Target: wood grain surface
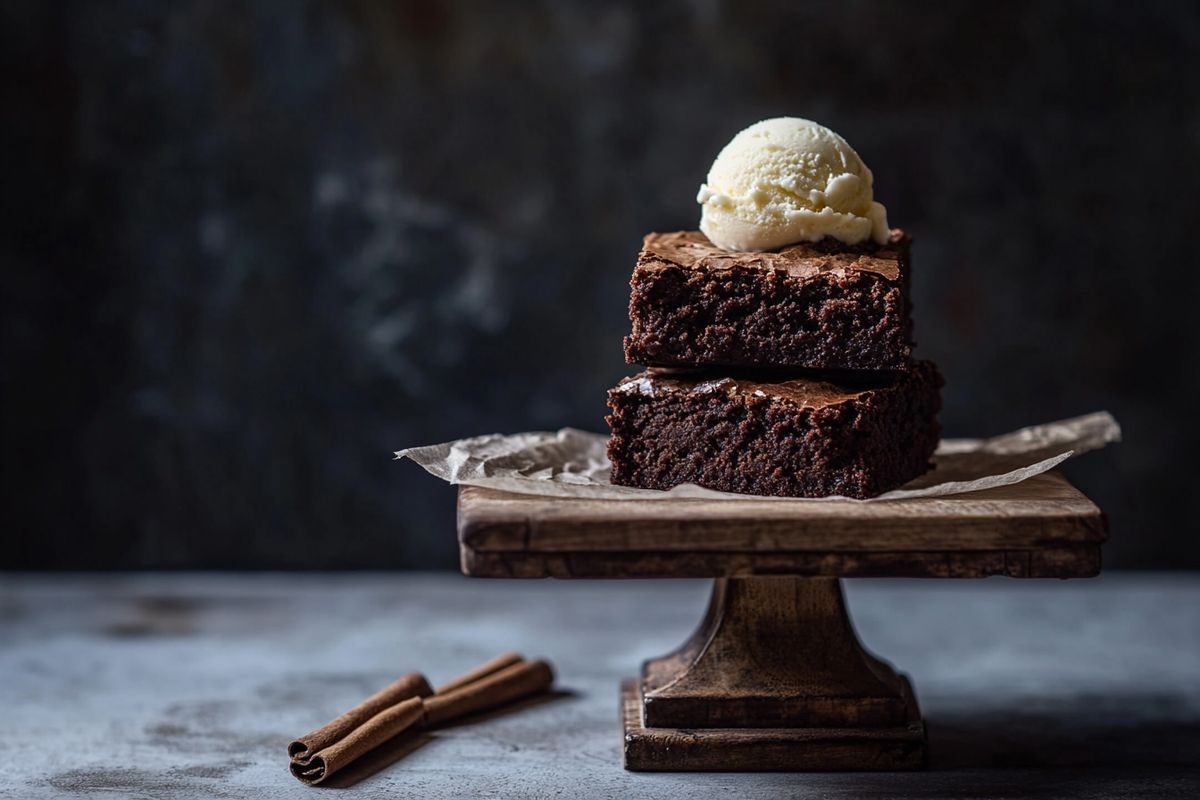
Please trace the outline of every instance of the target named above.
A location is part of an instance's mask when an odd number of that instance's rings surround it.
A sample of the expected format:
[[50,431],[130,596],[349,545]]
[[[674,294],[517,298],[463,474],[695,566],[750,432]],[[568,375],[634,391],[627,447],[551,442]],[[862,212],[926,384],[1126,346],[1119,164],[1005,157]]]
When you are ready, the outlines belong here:
[[624,735],[623,759],[626,769],[634,771],[726,771],[803,770],[871,772],[921,769],[926,761],[926,736],[924,722],[917,721],[901,727],[843,729],[829,728],[739,728],[680,729],[646,727],[641,720],[641,704],[637,683],[629,679],[621,686],[621,706]]
[[924,730],[917,703],[907,679],[862,646],[848,617],[839,580],[782,576],[717,579],[704,620],[682,645],[663,657],[646,660],[632,698],[639,707],[635,725],[631,723],[628,697],[624,695],[626,734],[625,763],[628,769],[899,769],[920,767],[924,760]]
[[802,727],[811,728],[900,727],[919,720],[918,708],[906,681],[890,665],[863,649],[844,606],[840,580],[777,577],[717,579],[706,616],[691,637],[671,654],[644,662],[642,673],[643,722],[649,727],[684,728]]
[[507,493],[476,487],[462,487],[459,492],[458,527],[464,574],[483,577],[703,577],[755,575],[978,577],[993,575],[1020,577],[1086,577],[1099,573],[1101,544],[1108,534],[1103,512],[1056,470],[1015,485],[962,495],[867,503],[850,501],[790,503],[750,498],[741,500],[629,501],[566,499]]

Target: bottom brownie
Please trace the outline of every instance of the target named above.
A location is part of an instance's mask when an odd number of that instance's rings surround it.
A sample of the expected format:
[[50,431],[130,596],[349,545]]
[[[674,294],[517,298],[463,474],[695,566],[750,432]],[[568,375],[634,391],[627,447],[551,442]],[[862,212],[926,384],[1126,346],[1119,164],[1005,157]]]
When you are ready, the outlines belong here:
[[614,484],[666,490],[685,482],[716,490],[761,495],[817,497],[832,495],[865,498],[896,488],[927,471],[938,442],[941,376],[932,362],[917,362],[905,372],[869,379],[851,377],[835,379],[800,378],[778,381],[654,370],[626,379],[609,392],[611,437],[608,446]]

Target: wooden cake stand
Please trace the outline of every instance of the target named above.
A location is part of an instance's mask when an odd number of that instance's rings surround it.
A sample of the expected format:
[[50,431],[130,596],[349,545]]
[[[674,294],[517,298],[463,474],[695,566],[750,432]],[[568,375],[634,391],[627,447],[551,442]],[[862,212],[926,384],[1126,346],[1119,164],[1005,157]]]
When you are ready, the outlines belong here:
[[709,607],[695,634],[670,654],[644,662],[640,678],[621,687],[625,768],[633,770],[892,770],[921,768],[926,758],[925,730],[909,680],[862,646],[846,613],[840,578],[886,576],[953,578],[999,575],[1023,578],[1074,578],[1098,575],[1106,524],[1100,509],[1056,471],[1011,486],[948,497],[857,503],[846,500],[797,505],[756,499],[664,501],[559,499],[465,487],[458,494],[458,526],[463,572],[469,576],[519,578],[716,578]]

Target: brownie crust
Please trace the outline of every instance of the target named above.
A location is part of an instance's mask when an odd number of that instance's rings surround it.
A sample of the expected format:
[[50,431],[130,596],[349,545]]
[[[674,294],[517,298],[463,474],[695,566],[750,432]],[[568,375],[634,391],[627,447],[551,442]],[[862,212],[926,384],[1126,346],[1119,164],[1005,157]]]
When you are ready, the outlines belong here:
[[612,434],[608,446],[614,484],[664,490],[686,482],[716,490],[759,495],[814,497],[838,495],[864,499],[894,489],[926,472],[940,436],[941,377],[933,363],[922,360],[900,373],[843,376],[836,379],[800,377],[776,383],[758,376],[727,377],[654,369],[622,381],[608,396]]
[[633,331],[624,340],[626,362],[651,366],[738,366],[811,369],[904,370],[911,364],[912,328],[908,291],[911,238],[895,229],[889,243],[848,245],[830,239],[794,245],[772,252],[731,252],[716,247],[699,231],[648,234],[631,281],[630,317]]

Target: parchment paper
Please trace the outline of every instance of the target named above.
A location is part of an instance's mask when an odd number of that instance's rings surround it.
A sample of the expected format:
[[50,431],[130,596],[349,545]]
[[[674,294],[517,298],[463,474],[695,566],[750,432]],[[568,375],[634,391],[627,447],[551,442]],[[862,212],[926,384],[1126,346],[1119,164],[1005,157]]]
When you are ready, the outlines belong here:
[[[667,492],[612,485],[609,481],[610,464],[606,452],[607,436],[565,427],[557,432],[531,432],[508,435],[490,434],[429,446],[408,448],[394,453],[397,459],[410,458],[428,472],[452,484],[481,486],[505,491],[553,497],[605,499],[673,500],[696,498],[743,500],[749,495],[720,492],[685,483]],[[949,495],[1014,484],[1049,470],[1071,457],[1121,440],[1120,426],[1107,411],[1029,427],[987,439],[943,439],[934,457],[936,469],[900,488],[863,502]],[[808,498],[761,497],[778,502],[807,503],[849,499],[842,497]]]

